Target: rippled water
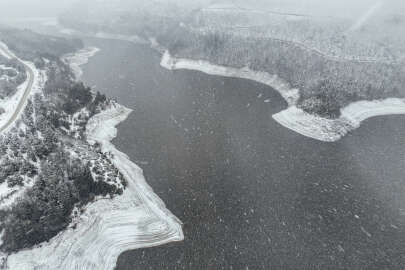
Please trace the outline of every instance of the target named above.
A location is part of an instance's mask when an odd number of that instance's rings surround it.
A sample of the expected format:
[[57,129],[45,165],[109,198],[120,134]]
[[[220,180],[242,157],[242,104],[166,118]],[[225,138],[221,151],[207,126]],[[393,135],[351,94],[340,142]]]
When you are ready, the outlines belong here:
[[86,42],[102,49],[84,68],[84,81],[135,111],[119,127],[119,135],[113,143],[143,169],[148,182],[176,216],[184,222],[185,241],[154,248],[126,252],[119,257],[117,270],[154,269],[405,269],[405,116],[395,116],[375,118],[364,122],[362,127],[336,143],[322,143],[291,132],[273,121],[271,115],[287,107],[283,99],[271,88],[251,81],[211,76],[192,71],[169,71],[159,67],[160,55],[148,47],[124,42],[93,39]]

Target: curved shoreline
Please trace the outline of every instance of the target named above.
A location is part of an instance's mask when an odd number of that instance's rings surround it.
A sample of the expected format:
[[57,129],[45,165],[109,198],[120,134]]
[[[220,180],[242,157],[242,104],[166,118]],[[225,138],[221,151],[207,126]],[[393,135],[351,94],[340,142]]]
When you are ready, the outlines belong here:
[[354,102],[342,109],[341,110],[341,116],[336,119],[328,119],[309,114],[298,108],[293,106],[285,110],[273,115],[273,119],[285,127],[290,129],[302,135],[326,142],[336,142],[350,132],[360,127],[362,121],[373,117],[391,115],[405,114],[405,100],[397,98],[388,98],[383,100],[363,101]]
[[[149,45],[154,49],[163,54],[160,65],[169,70],[178,70],[182,69],[198,71],[211,75],[230,77],[252,80],[269,86],[278,91],[288,104],[288,108],[272,116],[274,120],[286,128],[307,137],[324,142],[334,142],[339,140],[348,133],[358,128],[364,120],[374,117],[388,115],[405,114],[405,99],[391,97],[381,100],[366,101],[368,100],[354,102],[341,109],[341,116],[337,119],[329,119],[307,113],[295,106],[299,98],[299,89],[291,88],[287,82],[275,75],[264,72],[255,71],[248,68],[236,68],[218,65],[202,60],[195,60],[183,58],[176,58],[170,55],[168,51],[159,44],[153,38],[149,40]],[[96,35],[92,37],[115,39],[119,40],[136,42],[130,37],[123,35],[116,35],[104,33],[101,35]]]
[[291,88],[288,83],[283,80],[276,75],[272,75],[266,72],[257,72],[252,70],[247,67],[243,68],[235,68],[222,66],[213,64],[207,61],[176,58],[172,57],[167,50],[162,57],[161,66],[169,70],[175,70],[184,69],[200,71],[207,74],[212,75],[245,79],[251,80],[270,86],[280,93],[289,105],[292,105],[296,103],[299,97],[298,89]]
[[[87,142],[91,144],[100,143],[103,152],[112,154],[111,160],[127,181],[128,185],[123,194],[111,199],[100,199],[86,206],[83,213],[73,221],[76,226],[72,225],[47,242],[30,249],[21,251],[2,258],[4,262],[0,262],[0,269],[35,269],[48,270],[55,269],[68,270],[72,269],[95,270],[110,270],[115,268],[119,255],[127,250],[157,246],[175,241],[182,241],[184,238],[181,221],[168,210],[163,202],[153,191],[144,178],[142,169],[132,162],[126,154],[118,151],[111,142],[117,135],[116,126],[128,117],[132,110],[113,102],[110,107],[91,118],[87,124],[86,129]],[[100,50],[92,47],[83,49],[74,54],[63,57],[66,63],[75,66],[75,74],[82,74],[80,66],[88,62],[89,58]]]
[[80,79],[83,73],[81,66],[88,63],[89,58],[93,57],[94,55],[100,51],[100,49],[95,47],[87,47],[82,49],[75,53],[71,53],[63,56],[61,61],[63,61],[71,67],[75,76],[76,80]]
[[69,227],[48,242],[31,249],[12,254],[7,259],[7,269],[59,269],[63,270],[78,269],[110,270],[114,268],[119,255],[123,252],[132,249],[150,247],[184,239],[180,221],[167,210],[162,200],[157,196],[146,182],[141,169],[136,165],[123,153],[117,150],[110,141],[117,135],[116,125],[125,120],[132,111],[120,105],[114,104],[107,109],[91,118],[87,126],[87,134],[89,143],[100,142],[103,152],[111,153],[113,162],[128,181],[128,185],[123,194],[112,199],[102,199],[88,205],[82,215],[76,220],[77,224],[76,228]]
[[288,84],[276,75],[272,75],[266,72],[260,72],[254,71],[248,68],[236,68],[217,65],[211,63],[207,61],[202,61],[172,57],[167,51],[163,55],[161,61],[161,66],[169,70],[178,70],[183,69],[199,71],[211,75],[247,79],[262,83],[271,87],[281,94],[288,104],[288,108],[272,116],[274,120],[283,126],[293,131],[310,138],[326,142],[334,142],[339,140],[349,132],[359,127],[362,121],[373,117],[386,115],[405,114],[405,99],[395,98],[388,98],[381,100],[365,101],[367,100],[354,102],[341,109],[341,116],[336,119],[329,119],[307,113],[296,107],[297,102],[299,98],[299,90],[290,88]]
[[349,122],[344,119],[339,118],[334,120],[321,117],[307,113],[300,109],[295,106],[292,106],[287,109],[273,115],[272,118],[277,122],[283,126],[295,132],[307,137],[321,141],[326,142],[332,142],[336,141],[340,139],[350,131],[356,128]]

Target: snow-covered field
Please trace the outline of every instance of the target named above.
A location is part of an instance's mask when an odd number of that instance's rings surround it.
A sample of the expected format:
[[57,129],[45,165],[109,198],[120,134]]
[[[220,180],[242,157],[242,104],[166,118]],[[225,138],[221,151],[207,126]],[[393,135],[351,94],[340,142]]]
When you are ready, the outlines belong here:
[[[18,72],[15,68],[11,67],[8,67],[4,65],[0,64],[0,71],[10,71],[10,70],[16,73],[18,73]],[[10,77],[9,75],[3,74],[4,75],[0,76],[0,81],[2,80],[6,80],[6,81],[10,79],[15,76]]]
[[[36,93],[41,92],[47,79],[46,72],[42,70],[38,70],[33,63],[20,59],[13,54],[4,43],[0,42],[0,53],[8,58],[8,59],[15,58],[24,64],[30,71],[27,70],[27,78],[25,82],[18,86],[16,93],[12,96],[0,100],[0,106],[6,111],[0,115],[0,131],[14,116],[16,121],[19,116],[24,110],[26,104],[29,97]],[[4,132],[10,129],[14,125],[11,124],[1,131]],[[31,89],[26,88],[30,86],[30,82],[32,82]],[[16,109],[18,114],[16,116]]]
[[[12,53],[4,43],[0,42],[0,53],[9,59],[16,58],[32,71],[32,73],[27,70],[27,78],[25,82],[18,86],[16,93],[12,96],[0,100],[0,107],[4,109],[4,113],[0,115],[0,133],[9,131],[13,127],[14,127],[20,115],[24,110],[28,99],[32,95],[41,91],[47,79],[45,71],[38,70],[33,63],[21,60]],[[29,186],[32,186],[33,182],[29,179],[25,179],[25,185],[22,187],[18,186],[11,188],[7,186],[7,182],[0,185],[0,209],[7,207],[13,203]],[[32,82],[31,88],[27,93],[27,86],[28,88],[31,80]],[[13,122],[9,122],[15,118]]]
[[[37,69],[33,63],[21,60],[12,53],[5,44],[0,42],[0,53],[9,59],[16,58],[32,71],[32,73],[27,70],[27,78],[25,82],[18,86],[16,93],[12,96],[0,100],[0,106],[6,111],[0,115],[0,133],[9,131],[13,127],[14,127],[20,115],[24,110],[28,100],[33,94],[41,92],[47,79],[45,71]],[[0,209],[10,206],[14,201],[22,195],[27,188],[33,185],[32,179],[24,179],[24,187],[18,186],[11,188],[7,186],[7,183],[0,184]],[[29,86],[31,79],[32,81],[31,89],[28,92],[26,91]],[[14,120],[11,124],[10,122],[14,117]],[[19,128],[23,128],[23,123]]]
[[349,132],[359,127],[362,121],[372,117],[386,115],[401,114],[405,114],[405,99],[393,98],[388,98],[383,100],[365,101],[354,102],[346,107],[341,109],[341,118],[331,120],[307,113],[295,106],[299,96],[299,90],[290,88],[288,84],[281,79],[276,75],[272,75],[265,72],[259,72],[244,68],[240,69],[212,64],[206,61],[174,58],[167,52],[162,56],[161,66],[170,70],[187,69],[200,71],[212,75],[240,78],[252,80],[268,85],[278,91],[287,102],[289,107],[285,110],[273,115],[273,119],[285,127],[290,129],[300,134],[320,141],[331,142],[339,140]]
[[21,100],[28,85],[28,78],[29,76],[27,72],[27,80],[23,83],[18,86],[17,90],[13,95],[0,100],[0,107],[4,109],[5,112],[2,114],[0,114],[0,127],[4,126],[7,123],[14,113],[16,108],[18,104]]
[[170,242],[183,240],[183,234],[180,221],[168,211],[163,203],[147,184],[140,168],[136,165],[123,153],[117,150],[110,141],[116,136],[117,132],[115,126],[122,121],[130,114],[130,110],[115,103],[110,108],[95,116],[89,122],[87,128],[87,135],[89,143],[100,143],[104,152],[110,152],[113,156],[113,161],[115,165],[128,181],[128,185],[123,194],[112,199],[101,199],[87,206],[84,213],[76,220],[77,228],[69,228],[58,235],[48,242],[34,248],[10,255],[7,260],[7,269],[17,270],[22,269],[26,270],[33,269],[56,269],[63,270],[80,269],[109,270],[114,269],[118,257],[122,252],[132,249],[156,246]]
[[[24,185],[22,186],[9,187],[7,183],[8,182],[3,182],[0,186],[0,210],[2,210],[6,209],[12,205],[15,201],[23,195],[28,188],[32,187],[34,183],[36,180],[35,178],[31,178],[24,176]],[[38,165],[40,164],[35,164]]]

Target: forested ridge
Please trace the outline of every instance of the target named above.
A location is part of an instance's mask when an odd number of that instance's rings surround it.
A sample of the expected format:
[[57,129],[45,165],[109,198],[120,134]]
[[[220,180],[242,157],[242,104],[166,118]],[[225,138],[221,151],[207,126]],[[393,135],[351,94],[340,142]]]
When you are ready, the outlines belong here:
[[[52,37],[35,34],[28,36],[23,32],[21,40],[19,35],[14,33],[11,39],[16,42],[21,57],[27,56],[40,65],[36,65],[46,72],[47,80],[41,93],[36,93],[29,101],[22,115],[12,130],[0,136],[0,183],[8,192],[0,194],[0,231],[2,236],[0,250],[7,253],[18,251],[49,240],[72,224],[73,217],[79,215],[85,205],[99,197],[113,197],[122,193],[126,183],[124,178],[112,163],[110,154],[102,153],[99,145],[90,146],[85,139],[85,128],[88,120],[94,115],[110,105],[111,101],[99,93],[94,93],[82,83],[76,81],[69,66],[59,59],[62,55],[79,47],[71,46],[69,51],[64,44],[60,49]],[[54,51],[46,53],[31,51],[24,43],[28,37],[30,44],[43,45],[45,49],[54,46]],[[0,40],[10,40],[8,36],[4,39],[4,33],[0,32]]]
[[[111,9],[110,13],[98,3],[91,7],[104,13],[102,17],[92,16],[98,12],[79,12],[80,5],[60,17],[60,22],[67,27],[94,34],[102,32],[132,36],[136,35],[147,39],[154,38],[175,57],[209,61],[214,64],[239,68],[248,67],[253,70],[279,76],[293,88],[298,88],[300,95],[297,106],[310,113],[329,118],[336,118],[340,116],[340,110],[352,102],[364,100],[375,100],[393,97],[403,98],[405,86],[405,51],[403,47],[404,35],[399,35],[388,38],[382,33],[373,32],[373,28],[380,29],[374,25],[358,33],[349,35],[346,30],[350,27],[350,22],[343,20],[312,20],[307,18],[296,21],[277,15],[264,14],[241,9],[217,10],[208,8],[194,8],[177,6],[174,4],[160,7],[142,6],[124,11]],[[402,21],[394,20],[396,16],[377,23],[385,24],[386,28],[401,29]]]

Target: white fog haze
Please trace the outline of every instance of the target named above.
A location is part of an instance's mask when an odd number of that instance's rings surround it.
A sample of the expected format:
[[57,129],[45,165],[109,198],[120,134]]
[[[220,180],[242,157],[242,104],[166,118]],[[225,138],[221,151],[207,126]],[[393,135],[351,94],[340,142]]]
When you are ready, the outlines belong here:
[[7,17],[42,17],[40,16],[49,17],[54,16],[62,11],[71,4],[77,1],[73,0],[14,0],[0,0],[0,15],[2,18]]
[[0,15],[3,17],[24,17],[29,16],[35,17],[44,16],[48,17],[57,15],[67,7],[74,3],[81,5],[91,5],[97,3],[110,3],[114,5],[129,6],[136,7],[139,3],[143,3],[153,5],[170,5],[175,4],[180,6],[208,6],[212,5],[219,6],[231,6],[235,5],[240,7],[266,9],[275,11],[310,15],[317,16],[347,17],[352,19],[365,13],[373,6],[378,6],[378,12],[390,12],[404,15],[405,11],[405,5],[404,1],[398,0],[358,0],[354,1],[346,0],[252,0],[248,1],[232,0],[157,0],[150,1],[146,0],[127,1],[123,0],[56,0],[1,0],[0,5]]
[[405,270],[405,0],[0,0],[0,270],[302,270]]

